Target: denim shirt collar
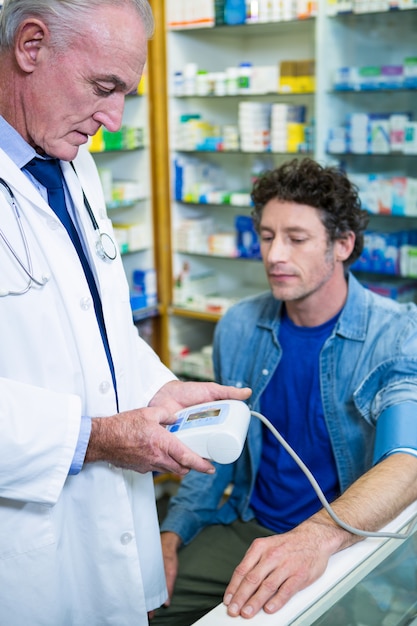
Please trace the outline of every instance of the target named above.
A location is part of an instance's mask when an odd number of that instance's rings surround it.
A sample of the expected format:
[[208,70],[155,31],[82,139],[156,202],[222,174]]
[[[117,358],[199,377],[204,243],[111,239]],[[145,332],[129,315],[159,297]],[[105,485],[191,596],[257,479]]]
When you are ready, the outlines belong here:
[[334,333],[351,340],[364,341],[366,337],[367,328],[368,308],[367,304],[368,298],[368,291],[364,289],[353,275],[348,273],[348,296],[341,315],[334,330]]
[[[353,275],[350,272],[347,277],[348,283],[348,295],[343,310],[333,331],[332,336],[336,334],[352,340],[364,341],[366,336],[367,320],[368,313],[366,304],[367,300],[367,293]],[[279,331],[283,302],[277,300],[271,299],[265,307],[257,323],[257,327],[271,330],[275,338],[279,336]]]

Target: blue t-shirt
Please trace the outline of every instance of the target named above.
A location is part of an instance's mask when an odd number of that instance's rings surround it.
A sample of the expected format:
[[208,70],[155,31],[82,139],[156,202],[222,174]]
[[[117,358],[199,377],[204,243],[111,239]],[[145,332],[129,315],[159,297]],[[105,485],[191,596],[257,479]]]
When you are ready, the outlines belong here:
[[[282,349],[282,358],[261,398],[261,412],[275,427],[300,457],[315,477],[327,499],[331,502],[339,495],[340,491],[335,462],[324,417],[320,391],[319,356],[324,343],[331,333],[339,314],[324,324],[316,327],[297,327],[284,312],[280,329],[279,339]],[[323,507],[310,483],[296,463],[267,428],[263,425],[263,443],[261,461],[251,501],[251,507],[259,524],[277,532],[287,532]]]

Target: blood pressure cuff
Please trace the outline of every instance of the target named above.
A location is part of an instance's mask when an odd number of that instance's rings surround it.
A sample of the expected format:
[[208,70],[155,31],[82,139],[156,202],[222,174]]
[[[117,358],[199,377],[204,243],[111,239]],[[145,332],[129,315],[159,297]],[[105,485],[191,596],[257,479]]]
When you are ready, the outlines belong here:
[[402,452],[417,456],[417,402],[409,402],[401,403],[390,407],[382,412],[378,419],[376,427],[376,434],[374,450],[373,464],[376,464],[391,454],[395,453]]

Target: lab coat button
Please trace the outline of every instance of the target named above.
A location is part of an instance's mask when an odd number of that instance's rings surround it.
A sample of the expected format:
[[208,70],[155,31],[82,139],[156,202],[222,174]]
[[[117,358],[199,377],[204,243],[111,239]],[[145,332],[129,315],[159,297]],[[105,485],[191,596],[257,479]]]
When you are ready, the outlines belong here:
[[91,297],[83,297],[80,301],[80,306],[83,311],[87,311],[91,308],[92,304],[92,300]]
[[265,369],[263,369],[262,372],[263,375],[266,376],[269,374],[269,370]]
[[130,543],[132,541],[133,537],[132,533],[128,532],[126,532],[121,535],[120,540],[122,545],[126,545]]
[[100,393],[104,394],[108,393],[108,392],[110,388],[110,383],[107,381],[102,381],[99,386],[99,389]]
[[59,228],[59,222],[57,219],[53,218],[48,218],[47,223],[48,227],[52,230],[55,230]]

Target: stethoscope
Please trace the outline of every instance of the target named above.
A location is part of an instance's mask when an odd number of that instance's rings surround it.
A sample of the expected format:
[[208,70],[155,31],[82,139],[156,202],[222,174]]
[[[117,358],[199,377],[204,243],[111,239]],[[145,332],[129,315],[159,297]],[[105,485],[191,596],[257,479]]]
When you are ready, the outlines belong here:
[[[111,236],[107,233],[101,232],[98,224],[89,202],[83,189],[82,189],[84,205],[87,211],[97,237],[95,246],[97,255],[104,261],[114,261],[117,255],[117,248],[115,243]],[[70,162],[71,165],[76,175],[77,175],[75,168],[72,162]]]
[[33,273],[33,268],[30,251],[21,220],[20,212],[14,195],[8,184],[0,177],[0,183],[6,190],[9,196],[9,203],[13,209],[23,245],[25,250],[26,264],[22,261],[2,230],[0,228],[0,236],[3,241],[18,264],[25,274],[28,280],[24,288],[19,291],[9,290],[0,287],[0,298],[9,295],[22,295],[28,292],[33,285],[41,287],[45,286],[51,276],[43,274],[40,279],[36,278]]
[[[0,183],[7,192],[9,199],[9,203],[14,212],[21,239],[23,243],[25,252],[25,262],[21,259],[0,227],[0,237],[21,269],[27,277],[27,284],[19,291],[6,290],[0,287],[0,297],[11,295],[22,295],[28,292],[33,286],[44,287],[50,279],[50,275],[44,274],[38,279],[33,272],[33,266],[29,247],[21,219],[20,213],[14,193],[4,179],[0,178]],[[95,246],[97,255],[104,261],[111,262],[117,257],[117,248],[115,243],[109,234],[101,232],[98,224],[84,191],[82,189],[84,205],[87,211],[97,237]],[[75,172],[73,164],[71,164]]]

